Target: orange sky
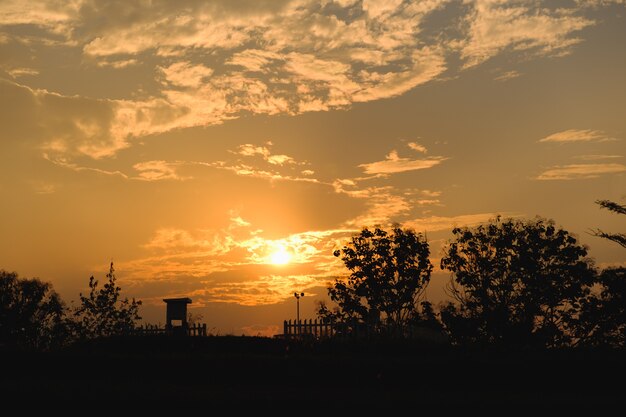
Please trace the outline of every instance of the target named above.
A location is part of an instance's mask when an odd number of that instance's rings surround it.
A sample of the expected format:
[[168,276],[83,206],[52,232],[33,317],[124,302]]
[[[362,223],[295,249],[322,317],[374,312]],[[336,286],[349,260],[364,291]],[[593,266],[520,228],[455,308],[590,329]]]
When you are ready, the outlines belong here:
[[[595,206],[597,198],[625,202],[626,83],[626,1],[369,0],[312,1],[99,1],[5,0],[0,3],[0,186],[4,202],[0,206],[0,268],[51,281],[66,300],[76,299],[92,274],[103,279],[111,259],[125,293],[144,300],[143,315],[151,323],[164,322],[163,297],[190,296],[194,313],[202,314],[209,328],[222,333],[273,334],[284,319],[295,316],[294,291],[305,291],[300,316],[313,317],[314,302],[325,298],[325,284],[346,272],[331,253],[361,227],[399,223],[428,233],[435,266],[453,225],[475,225],[494,216],[547,217],[578,236],[601,266],[625,264],[621,247],[588,234],[592,228],[623,232],[619,217]],[[446,276],[436,269],[427,295],[435,303],[444,299]]]

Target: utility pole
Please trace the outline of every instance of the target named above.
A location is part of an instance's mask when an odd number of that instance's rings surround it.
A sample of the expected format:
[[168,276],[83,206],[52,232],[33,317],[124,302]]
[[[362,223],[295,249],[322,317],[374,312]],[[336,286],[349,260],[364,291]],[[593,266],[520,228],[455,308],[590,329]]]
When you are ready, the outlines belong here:
[[302,291],[301,293],[295,292],[294,295],[297,301],[297,322],[299,326],[300,321],[299,310],[299,299],[302,297],[304,297],[304,293]]

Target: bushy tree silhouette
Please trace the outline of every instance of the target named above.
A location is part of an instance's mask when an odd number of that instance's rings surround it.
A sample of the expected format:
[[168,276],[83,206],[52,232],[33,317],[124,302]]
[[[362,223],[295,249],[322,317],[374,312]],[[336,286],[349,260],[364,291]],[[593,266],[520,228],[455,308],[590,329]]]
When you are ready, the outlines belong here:
[[116,283],[115,270],[111,261],[109,272],[106,275],[107,281],[102,288],[98,289],[98,281],[91,276],[89,282],[90,293],[87,297],[80,293],[80,306],[74,312],[76,331],[79,338],[94,338],[128,334],[134,329],[136,321],[142,319],[139,315],[139,307],[142,301],[131,300],[127,298],[121,299],[120,295],[121,289]]
[[595,270],[591,261],[587,256],[587,249],[565,230],[555,227],[553,222],[541,219],[531,220],[502,220],[498,217],[485,225],[453,229],[454,238],[444,250],[445,254],[441,261],[441,268],[452,273],[449,289],[457,304],[450,303],[442,308],[441,314],[442,320],[452,339],[459,343],[480,343],[545,347],[567,346],[572,343],[576,328],[579,324],[580,303],[588,296],[595,279]]
[[600,291],[590,294],[582,305],[581,323],[578,334],[579,344],[590,346],[599,346],[622,347],[626,346],[626,268],[622,267],[604,269],[599,275],[597,281]]
[[359,320],[375,326],[380,323],[379,330],[388,332],[395,335],[402,335],[409,323],[418,320],[420,316],[419,310],[420,302],[431,275],[432,265],[429,259],[429,246],[424,236],[409,229],[394,227],[391,233],[377,227],[373,231],[365,228],[341,249],[334,252],[335,257],[340,257],[350,272],[346,279],[337,279],[328,289],[329,296],[338,306],[333,312],[325,305],[321,303],[318,313],[320,317],[337,321]]
[[37,279],[20,279],[17,273],[0,270],[0,344],[15,347],[41,350],[45,350],[59,346],[67,340],[67,328],[64,316],[64,306],[59,296],[53,289],[51,284],[43,282]]

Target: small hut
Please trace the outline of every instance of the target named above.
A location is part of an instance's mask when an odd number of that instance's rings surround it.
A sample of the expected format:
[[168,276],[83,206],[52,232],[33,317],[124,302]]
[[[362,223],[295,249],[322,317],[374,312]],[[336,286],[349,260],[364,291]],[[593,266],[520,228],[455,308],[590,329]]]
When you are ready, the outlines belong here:
[[176,335],[187,335],[189,326],[187,320],[187,305],[193,302],[190,298],[184,297],[186,298],[175,298],[163,299],[167,306],[166,313],[166,332]]

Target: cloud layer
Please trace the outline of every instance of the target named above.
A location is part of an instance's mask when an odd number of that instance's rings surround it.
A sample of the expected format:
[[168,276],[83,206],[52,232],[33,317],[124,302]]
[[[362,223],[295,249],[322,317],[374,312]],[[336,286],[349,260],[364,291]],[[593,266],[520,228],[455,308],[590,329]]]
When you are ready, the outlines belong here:
[[[580,40],[576,34],[594,22],[579,15],[585,4],[564,8],[551,8],[535,1],[468,0],[461,5],[451,0],[407,1],[359,1],[283,0],[260,2],[252,0],[207,2],[192,0],[173,2],[159,0],[148,3],[137,0],[113,3],[103,0],[61,2],[50,0],[39,0],[30,2],[8,1],[0,3],[0,30],[2,43],[14,45],[32,44],[41,49],[52,45],[81,53],[83,71],[95,71],[105,67],[117,72],[136,67],[153,79],[152,87],[128,98],[100,97],[96,100],[62,96],[32,88],[27,92],[44,114],[57,111],[61,102],[85,101],[80,107],[63,106],[62,114],[43,124],[53,138],[46,145],[56,151],[99,158],[109,156],[133,144],[136,138],[180,128],[218,124],[245,114],[294,114],[348,107],[353,104],[397,96],[441,76],[455,66],[450,63],[459,57],[463,68],[474,67],[507,50],[536,56],[565,54]],[[437,159],[402,162],[398,160],[366,166],[369,172],[418,169],[420,165],[437,164]],[[25,63],[0,61],[0,66],[12,78],[36,77],[40,70]],[[436,13],[446,12],[449,20],[431,19]],[[95,107],[100,107],[99,118],[85,113]],[[518,74],[511,70],[505,78]]]

